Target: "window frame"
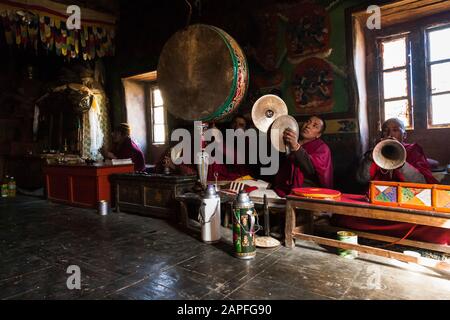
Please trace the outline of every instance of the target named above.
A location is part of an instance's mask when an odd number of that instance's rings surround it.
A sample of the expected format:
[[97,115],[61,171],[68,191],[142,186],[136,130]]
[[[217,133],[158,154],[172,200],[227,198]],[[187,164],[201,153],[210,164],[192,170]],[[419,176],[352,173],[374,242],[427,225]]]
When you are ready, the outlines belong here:
[[[159,89],[156,82],[152,82],[147,85],[145,89],[147,93],[148,99],[149,118],[149,122],[151,126],[150,134],[151,138],[150,140],[152,146],[162,146],[167,145],[168,141],[168,133],[167,112],[164,103],[160,106],[155,106],[154,103],[153,93],[155,89]],[[163,123],[165,131],[164,134],[164,142],[156,142],[154,135],[154,126],[156,125],[155,120],[154,112],[154,108],[160,108],[161,106],[163,109],[164,119],[164,123]],[[162,124],[157,124],[160,125]]]
[[[392,35],[377,37],[377,60],[378,80],[379,86],[378,88],[380,123],[384,123],[385,119],[385,103],[387,102],[403,100],[408,100],[408,106],[407,115],[409,119],[410,126],[407,127],[407,130],[414,130],[414,106],[412,78],[412,60],[411,58],[412,54],[410,38],[410,32],[404,32]],[[401,38],[405,38],[405,52],[406,62],[405,66],[386,69],[384,69],[382,49],[381,51],[383,41],[384,42],[394,41]],[[406,72],[406,86],[407,94],[406,96],[384,99],[384,74],[387,72],[392,72],[399,71],[404,69]]]
[[[450,123],[442,124],[432,124],[432,110],[433,112],[432,100],[433,96],[439,95],[450,94],[450,89],[446,91],[434,94],[433,95],[432,88],[432,77],[431,66],[437,64],[450,63],[450,53],[449,58],[432,62],[430,61],[431,57],[431,49],[430,45],[429,36],[430,32],[445,29],[450,29],[450,16],[449,19],[446,23],[441,22],[433,25],[425,26],[423,29],[424,34],[425,50],[425,60],[427,85],[426,86],[427,112],[427,129],[445,129],[450,128]],[[449,107],[449,113],[450,111],[450,105]]]
[[[368,119],[369,123],[369,136],[370,144],[375,143],[378,139],[383,117],[382,113],[381,103],[380,90],[382,83],[379,78],[380,71],[379,58],[380,50],[377,39],[409,33],[411,54],[410,60],[412,105],[413,109],[412,116],[414,127],[407,130],[410,133],[423,134],[429,130],[450,130],[450,125],[429,125],[432,119],[429,112],[431,109],[431,83],[430,79],[431,75],[427,66],[428,57],[429,55],[427,30],[436,28],[440,26],[450,26],[450,11],[446,11],[438,14],[383,27],[379,30],[366,30],[365,35],[366,63],[366,72],[367,78],[366,82]],[[369,76],[372,74],[377,76]]]

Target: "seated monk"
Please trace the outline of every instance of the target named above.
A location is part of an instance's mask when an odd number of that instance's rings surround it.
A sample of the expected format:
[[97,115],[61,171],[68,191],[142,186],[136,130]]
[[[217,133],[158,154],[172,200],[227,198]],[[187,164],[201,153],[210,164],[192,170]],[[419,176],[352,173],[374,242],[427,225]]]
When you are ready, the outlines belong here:
[[[251,176],[252,172],[249,166],[245,164],[237,164],[237,156],[238,152],[236,143],[234,146],[234,164],[230,164],[222,163],[224,164],[213,163],[209,165],[208,172],[208,181],[214,181],[216,177],[218,181],[233,181],[241,177],[246,176]],[[231,122],[230,128],[234,130],[241,129],[245,131],[247,128],[247,121],[244,116],[237,114],[239,115],[234,116]],[[224,162],[226,162],[226,156],[227,152],[226,148],[226,144],[224,142],[223,150]],[[246,146],[246,152],[248,149]]]
[[407,156],[405,164],[400,168],[392,171],[384,170],[376,165],[372,158],[372,150],[366,153],[362,162],[357,172],[357,180],[363,184],[368,184],[371,180],[384,181],[413,182],[416,183],[437,183],[437,180],[433,177],[428,160],[420,146],[416,143],[409,144],[404,142],[406,138],[406,130],[402,121],[398,119],[393,118],[385,121],[382,126],[382,140],[387,139],[395,139],[402,143],[406,150]]
[[[171,153],[173,148],[168,148],[156,163],[155,172],[158,173],[166,173],[166,167],[171,174],[182,175],[196,175],[197,171],[195,165],[191,165],[183,163],[178,165],[174,164],[172,160]],[[179,156],[181,157],[181,153]]]
[[105,159],[131,159],[134,165],[135,171],[140,172],[145,170],[145,163],[144,154],[136,143],[131,139],[130,134],[131,133],[130,126],[126,123],[122,123],[116,127],[112,134],[112,139],[114,146],[112,150],[110,151],[105,150],[103,146],[99,151]]
[[[383,139],[390,138],[394,138],[403,144],[407,152],[407,157],[404,166],[395,170],[391,173],[378,167],[373,161],[371,156],[372,152],[367,153],[362,161],[357,173],[358,180],[363,183],[368,183],[373,180],[424,183],[428,183],[432,184],[437,183],[431,172],[427,159],[421,147],[417,144],[408,144],[404,142],[406,135],[405,125],[398,119],[389,119],[382,124],[382,135]],[[422,226],[406,223],[348,216],[333,215],[332,220],[332,224],[342,227],[362,231],[371,231],[385,235],[402,238],[409,233],[408,239],[441,244],[450,244],[450,230],[439,228],[426,226]]]
[[305,187],[312,187],[333,188],[333,167],[330,148],[320,138],[326,128],[326,123],[319,116],[311,116],[302,126],[300,130],[300,138],[298,142],[295,133],[291,130],[287,130],[282,134],[286,143],[290,148],[291,152],[282,164],[278,173],[275,179],[274,188],[279,197],[284,197],[292,192],[292,188]]

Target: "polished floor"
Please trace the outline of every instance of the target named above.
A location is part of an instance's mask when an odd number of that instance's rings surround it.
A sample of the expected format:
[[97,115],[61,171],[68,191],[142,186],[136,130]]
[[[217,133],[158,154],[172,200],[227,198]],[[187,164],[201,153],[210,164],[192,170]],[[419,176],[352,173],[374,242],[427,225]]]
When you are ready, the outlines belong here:
[[[7,299],[450,299],[450,275],[393,260],[364,255],[355,260],[344,259],[313,244],[305,242],[297,243],[297,247],[291,250],[281,247],[274,249],[258,249],[256,260],[244,261],[232,257],[231,235],[227,229],[224,233],[224,241],[217,245],[207,245],[198,240],[198,234],[188,234],[162,220],[123,213],[100,216],[93,210],[74,208],[31,197],[18,197],[14,199],[0,199],[0,299]],[[78,266],[81,274],[81,289],[68,289],[67,283],[72,274],[67,273],[68,266]]]

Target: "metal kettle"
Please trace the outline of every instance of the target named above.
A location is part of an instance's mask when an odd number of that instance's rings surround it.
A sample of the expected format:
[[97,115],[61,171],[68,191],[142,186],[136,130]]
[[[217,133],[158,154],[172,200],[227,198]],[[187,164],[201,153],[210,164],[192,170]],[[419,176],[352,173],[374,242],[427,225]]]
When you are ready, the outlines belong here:
[[202,199],[198,217],[201,224],[201,237],[203,242],[209,243],[213,243],[218,242],[221,238],[221,226],[220,197],[217,193],[214,185],[208,185]]

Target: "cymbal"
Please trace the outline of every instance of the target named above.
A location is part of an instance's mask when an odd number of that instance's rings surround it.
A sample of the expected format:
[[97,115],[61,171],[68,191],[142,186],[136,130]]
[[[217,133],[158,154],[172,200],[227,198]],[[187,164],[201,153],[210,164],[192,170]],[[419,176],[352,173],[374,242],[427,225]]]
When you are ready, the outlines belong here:
[[299,126],[297,121],[292,116],[286,115],[282,115],[276,119],[273,123],[271,127],[270,132],[271,141],[276,150],[280,152],[287,152],[286,144],[284,143],[283,136],[284,131],[289,128],[296,133],[297,137],[299,136]]
[[259,130],[263,132],[267,132],[272,123],[280,116],[288,114],[288,109],[286,103],[279,97],[275,95],[268,94],[261,97],[255,102],[252,108],[252,119],[255,125]]

